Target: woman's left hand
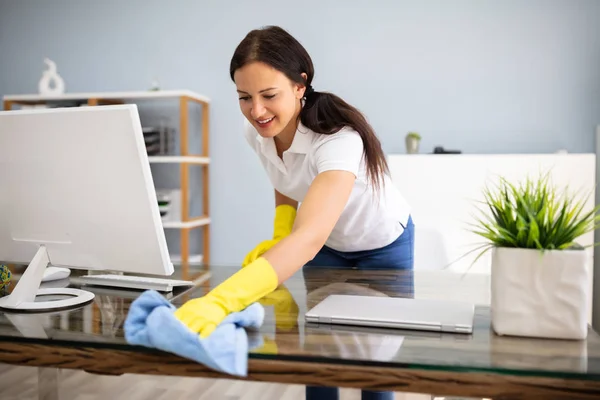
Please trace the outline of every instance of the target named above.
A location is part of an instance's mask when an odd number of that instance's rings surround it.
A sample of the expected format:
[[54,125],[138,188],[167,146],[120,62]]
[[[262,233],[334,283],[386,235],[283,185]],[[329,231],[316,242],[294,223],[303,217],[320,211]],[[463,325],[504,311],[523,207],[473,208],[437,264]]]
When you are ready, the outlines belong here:
[[237,272],[225,281],[217,286],[205,296],[188,301],[175,311],[175,317],[191,330],[200,334],[202,338],[208,337],[226,317],[229,313],[238,312],[275,290],[279,284],[277,276],[270,263],[265,258],[261,257]]

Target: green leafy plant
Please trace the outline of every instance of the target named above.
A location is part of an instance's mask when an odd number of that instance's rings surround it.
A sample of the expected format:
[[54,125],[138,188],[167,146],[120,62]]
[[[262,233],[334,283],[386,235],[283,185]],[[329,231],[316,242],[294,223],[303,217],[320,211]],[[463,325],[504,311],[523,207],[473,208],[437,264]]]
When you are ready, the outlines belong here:
[[566,189],[558,192],[556,188],[550,185],[548,173],[535,181],[529,179],[517,186],[501,177],[496,189],[485,188],[483,206],[479,210],[481,215],[473,225],[472,232],[486,239],[487,243],[477,249],[484,248],[475,261],[486,251],[494,247],[507,247],[544,250],[584,249],[575,241],[579,236],[599,228],[600,216],[596,216],[600,206],[596,206],[590,211],[584,212],[585,204],[589,197],[580,198]]
[[8,287],[10,286],[11,280],[11,272],[7,265],[0,264],[0,295],[3,296],[8,294]]
[[407,134],[407,138],[412,138],[417,140],[421,140],[421,135],[419,133],[415,132],[410,132]]

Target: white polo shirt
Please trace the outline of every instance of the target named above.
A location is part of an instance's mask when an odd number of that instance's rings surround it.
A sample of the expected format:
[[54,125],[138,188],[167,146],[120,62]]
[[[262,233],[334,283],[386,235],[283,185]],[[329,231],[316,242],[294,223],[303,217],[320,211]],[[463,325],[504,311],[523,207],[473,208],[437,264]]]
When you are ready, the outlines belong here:
[[339,251],[349,252],[375,249],[386,246],[396,240],[403,231],[410,214],[410,208],[406,201],[386,175],[385,184],[378,193],[374,193],[373,187],[367,183],[367,171],[363,153],[363,144],[359,133],[350,128],[345,128],[332,135],[317,134],[300,123],[290,148],[284,152],[281,159],[277,154],[274,138],[263,138],[246,119],[245,128],[245,137],[258,156],[272,184],[277,191],[301,204],[312,182],[319,173],[331,170],[343,170],[352,172],[356,178],[350,197],[341,215],[327,241],[326,246]]

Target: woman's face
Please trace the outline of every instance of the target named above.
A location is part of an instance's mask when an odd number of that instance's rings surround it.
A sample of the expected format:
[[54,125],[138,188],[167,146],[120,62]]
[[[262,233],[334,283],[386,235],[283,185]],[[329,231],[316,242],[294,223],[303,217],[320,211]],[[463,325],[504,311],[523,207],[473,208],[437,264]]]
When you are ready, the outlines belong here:
[[252,124],[262,137],[275,137],[285,130],[296,129],[296,118],[301,108],[301,100],[305,91],[305,87],[289,80],[283,73],[262,62],[252,62],[237,70],[234,75],[234,79],[239,97],[240,108],[243,114]]

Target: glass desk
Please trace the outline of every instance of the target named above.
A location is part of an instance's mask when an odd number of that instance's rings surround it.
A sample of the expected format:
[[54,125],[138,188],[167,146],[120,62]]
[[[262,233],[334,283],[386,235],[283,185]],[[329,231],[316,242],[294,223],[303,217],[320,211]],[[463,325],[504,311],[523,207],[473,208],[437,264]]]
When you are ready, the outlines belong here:
[[[417,271],[413,273],[393,271],[367,271],[315,268],[300,271],[273,293],[262,300],[266,310],[265,324],[257,332],[249,331],[251,343],[259,343],[249,353],[249,380],[299,384],[334,386],[501,399],[600,398],[600,336],[591,329],[587,341],[546,340],[496,336],[490,329],[489,275],[461,275],[446,271]],[[78,369],[101,374],[118,375],[128,373],[229,378],[192,361],[164,352],[129,345],[124,341],[122,328],[129,306],[139,293],[135,291],[84,287],[96,293],[95,301],[79,309],[48,314],[0,314],[0,362],[28,366]],[[365,295],[468,300],[477,303],[473,334],[458,334],[311,324],[304,321],[304,312],[332,293]],[[202,295],[232,274],[237,269],[214,266],[204,280],[199,278],[197,287],[168,295],[177,306],[191,298]],[[69,280],[51,284],[78,287],[74,276]]]

